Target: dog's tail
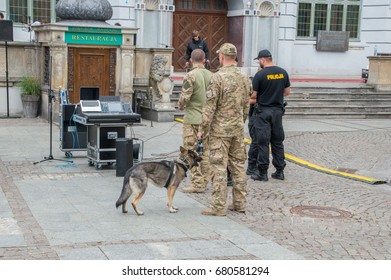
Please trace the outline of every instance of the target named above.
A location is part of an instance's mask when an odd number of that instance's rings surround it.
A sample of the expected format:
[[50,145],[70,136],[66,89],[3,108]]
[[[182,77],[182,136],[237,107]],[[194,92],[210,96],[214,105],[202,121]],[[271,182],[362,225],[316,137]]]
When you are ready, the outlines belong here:
[[129,187],[129,180],[124,179],[123,187],[121,192],[120,196],[116,202],[116,208],[117,208],[121,205],[126,202],[129,197],[131,193],[130,193],[131,191]]
[[117,208],[124,203],[123,198],[121,201],[122,194],[121,192],[121,195],[116,202],[115,206],[116,204],[116,208]]

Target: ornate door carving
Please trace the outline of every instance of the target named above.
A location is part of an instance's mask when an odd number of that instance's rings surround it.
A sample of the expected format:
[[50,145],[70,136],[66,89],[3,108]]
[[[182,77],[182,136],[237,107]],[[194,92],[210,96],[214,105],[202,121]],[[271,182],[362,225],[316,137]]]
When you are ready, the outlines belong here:
[[204,3],[202,7],[200,7],[196,0],[190,1],[176,0],[176,10],[174,14],[173,25],[173,48],[174,46],[173,60],[174,70],[180,72],[185,70],[185,56],[187,45],[190,39],[193,30],[199,30],[201,37],[205,38],[209,48],[209,53],[212,69],[216,69],[219,65],[218,58],[216,52],[222,43],[227,42],[227,13],[225,1],[221,0],[210,0],[210,3]]

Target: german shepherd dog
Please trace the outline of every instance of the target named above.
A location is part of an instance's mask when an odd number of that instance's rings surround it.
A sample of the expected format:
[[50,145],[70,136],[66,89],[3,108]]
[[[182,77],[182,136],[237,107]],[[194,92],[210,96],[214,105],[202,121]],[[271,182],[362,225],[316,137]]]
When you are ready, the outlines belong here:
[[143,215],[144,213],[138,208],[137,204],[144,194],[148,184],[149,178],[157,186],[167,188],[168,202],[169,213],[176,213],[179,209],[173,205],[173,199],[176,191],[179,185],[186,176],[186,172],[194,166],[197,166],[202,159],[197,152],[180,147],[180,155],[176,160],[155,162],[146,162],[140,163],[129,169],[124,176],[123,187],[119,198],[116,203],[117,208],[122,204],[122,212],[127,213],[126,203],[130,196],[134,193],[134,198],[131,204],[137,215]]

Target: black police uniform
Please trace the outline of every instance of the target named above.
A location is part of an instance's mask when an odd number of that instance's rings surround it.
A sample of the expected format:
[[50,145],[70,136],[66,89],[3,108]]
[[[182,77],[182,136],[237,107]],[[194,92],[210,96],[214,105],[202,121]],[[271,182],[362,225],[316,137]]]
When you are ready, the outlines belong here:
[[253,79],[253,90],[257,92],[257,101],[255,107],[255,114],[253,128],[253,134],[259,151],[257,159],[257,167],[261,175],[267,174],[269,163],[269,143],[271,146],[271,150],[273,158],[272,163],[278,172],[283,170],[285,166],[284,147],[283,142],[285,137],[282,122],[282,118],[284,107],[284,89],[290,86],[289,76],[285,70],[277,66],[269,66],[256,73]]
[[254,130],[253,131],[254,119],[255,116],[254,111],[254,105],[252,104],[250,105],[249,114],[249,118],[248,127],[250,135],[252,141],[248,152],[248,167],[246,172],[247,176],[252,174],[256,171],[257,165],[258,149],[255,141]]

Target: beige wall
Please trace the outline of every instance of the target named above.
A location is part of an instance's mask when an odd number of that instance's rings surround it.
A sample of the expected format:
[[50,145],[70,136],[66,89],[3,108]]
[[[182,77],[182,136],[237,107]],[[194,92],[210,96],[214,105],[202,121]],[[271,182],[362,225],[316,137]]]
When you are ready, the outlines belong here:
[[[8,86],[9,94],[9,115],[13,117],[18,117],[23,115],[23,111],[20,96],[20,91],[18,84],[23,77],[31,75],[42,79],[43,73],[41,62],[43,56],[39,44],[32,43],[8,42],[8,72],[9,88]],[[0,44],[0,116],[7,114],[7,103],[6,74],[6,62],[5,45],[2,41]]]
[[[173,49],[165,48],[144,48],[136,49],[132,46],[133,42],[129,42],[118,49],[117,56],[117,78],[116,83],[117,87],[116,94],[126,101],[131,98],[134,89],[147,89],[149,85],[149,72],[152,60],[155,55],[163,55],[167,57],[167,67],[172,66],[172,55]],[[44,49],[39,43],[9,43],[8,50],[8,62],[10,102],[10,115],[15,116],[22,116],[23,112],[19,88],[17,84],[24,76],[31,75],[38,77],[43,83],[44,53]],[[57,91],[58,87],[66,88],[67,78],[67,47],[64,43],[55,41],[48,44],[52,51],[53,61],[53,69],[56,74],[52,78],[52,89]],[[0,46],[0,115],[5,115],[7,111],[6,98],[7,100],[6,87],[5,47],[3,42]],[[44,118],[48,118],[47,90],[48,86],[43,86],[43,95],[41,101],[41,110],[40,115]],[[53,112],[58,112],[58,101],[55,102]],[[55,40],[60,40],[56,35]],[[57,115],[53,119],[58,120]],[[47,33],[42,33],[42,35],[47,35]]]

